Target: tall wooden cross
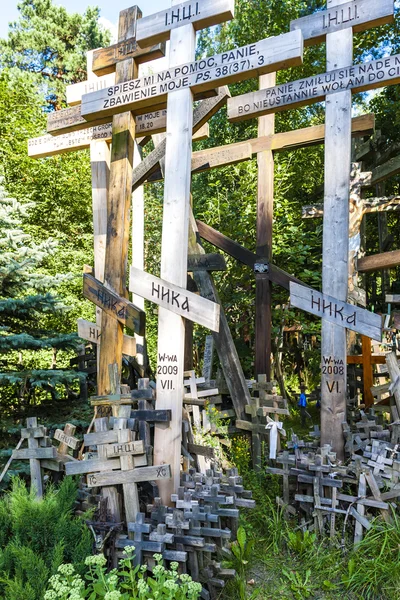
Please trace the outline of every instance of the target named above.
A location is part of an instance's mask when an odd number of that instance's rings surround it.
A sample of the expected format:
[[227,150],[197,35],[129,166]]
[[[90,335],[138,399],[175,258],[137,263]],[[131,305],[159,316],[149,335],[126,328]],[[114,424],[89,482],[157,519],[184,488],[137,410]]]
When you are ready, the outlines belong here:
[[[237,121],[319,101],[325,97],[326,103],[325,134],[325,188],[323,258],[323,292],[344,302],[347,297],[348,223],[348,211],[351,127],[351,92],[381,87],[387,81],[394,83],[400,82],[400,73],[396,67],[400,62],[400,56],[392,56],[386,59],[352,66],[352,41],[353,27],[359,30],[393,20],[393,2],[388,0],[378,4],[365,0],[346,2],[339,0],[328,0],[328,9],[291,23],[291,30],[301,29],[307,45],[326,40],[328,69],[327,73],[234,98],[227,102],[229,119]],[[345,415],[346,374],[344,369],[342,374],[322,375],[322,408],[321,412],[322,430],[321,444],[332,442],[339,457],[344,455],[342,425]],[[323,323],[322,338],[322,360],[331,359],[346,363],[346,340],[344,328],[330,323]]]
[[[193,94],[206,92],[215,88],[216,82],[223,84],[301,62],[302,50],[302,37],[300,31],[266,40],[198,61],[184,63],[188,59],[194,61],[195,43],[195,29],[221,22],[233,16],[233,2],[226,0],[211,3],[207,0],[195,3],[187,2],[180,4],[174,1],[171,9],[142,21],[142,31],[138,31],[138,41],[147,42],[170,38],[170,67],[167,71],[121,85],[117,84],[105,92],[99,91],[84,97],[81,114],[88,120],[129,110],[139,114],[150,105],[161,107],[168,101],[167,116],[167,139],[165,161],[165,181],[161,271],[162,280],[182,288],[186,286],[187,264],[188,223],[190,203],[191,144]],[[169,450],[168,458],[171,462],[173,474],[171,485],[164,485],[160,488],[164,502],[170,502],[170,493],[179,486],[180,440],[183,387],[184,325],[181,318],[173,316],[159,308],[158,368],[177,367],[175,375],[158,378],[157,402],[161,406],[173,406],[172,420],[169,428],[156,427],[155,440],[155,460],[160,457],[165,458],[165,448]],[[148,33],[143,32],[148,23]]]
[[[121,297],[126,296],[127,264],[131,194],[131,187],[135,132],[135,119],[129,111],[112,118],[112,143],[107,214],[107,234],[104,277],[105,286]],[[98,52],[93,62],[101,72],[103,68],[116,69],[115,81],[117,85],[136,77],[138,67],[134,52],[139,53],[135,38],[137,22],[142,15],[137,6],[120,12],[119,20],[118,45],[124,46],[132,43],[132,48],[126,54],[117,52],[116,58],[110,59],[110,48]],[[102,317],[100,349],[100,365],[98,381],[98,394],[103,395],[109,393],[108,365],[116,361],[121,369],[123,337],[123,325],[117,320],[103,311]],[[141,55],[141,60],[152,57],[151,53]],[[114,49],[111,56],[115,57]]]
[[[112,123],[91,127],[85,122],[86,128],[78,132],[72,132],[57,136],[48,135],[28,140],[28,155],[33,158],[39,158],[86,149],[90,148],[90,157],[92,177],[92,200],[94,247],[94,273],[97,280],[103,283],[105,258],[107,218],[107,199],[110,164],[110,145],[112,133]],[[67,87],[67,99],[74,105],[80,106],[82,94],[93,89],[101,89],[115,80],[115,74],[97,77],[92,68],[94,50],[87,53],[87,81],[72,85]],[[82,319],[78,320],[78,333],[82,338],[99,345],[101,337],[101,308],[96,307],[96,323],[91,323]],[[129,356],[136,356],[135,340],[129,336],[124,336],[124,343],[123,352]],[[97,357],[98,370],[100,353],[98,350]]]

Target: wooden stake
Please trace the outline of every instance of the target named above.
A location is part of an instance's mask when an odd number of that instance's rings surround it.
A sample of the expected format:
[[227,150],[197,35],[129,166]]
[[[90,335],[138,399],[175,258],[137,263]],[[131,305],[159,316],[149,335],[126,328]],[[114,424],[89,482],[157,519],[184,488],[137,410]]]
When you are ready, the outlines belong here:
[[[326,96],[325,137],[325,180],[323,234],[323,270],[322,277],[323,293],[334,297],[342,301],[347,302],[348,278],[349,185],[351,153],[351,89]],[[340,361],[343,368],[342,375],[321,374],[321,445],[330,444],[340,460],[344,460],[344,441],[342,424],[346,419],[346,330],[323,320],[321,348],[322,364],[327,360]],[[326,34],[327,71],[333,70],[353,64],[353,39],[352,28]],[[331,8],[344,4],[346,0],[327,0],[327,7]]]
[[[257,225],[257,246],[256,253],[268,262],[272,261],[272,236],[273,214],[274,184],[274,156],[272,150],[265,150],[257,154],[258,174]],[[269,279],[268,271],[262,272],[255,270],[256,286],[256,309],[255,338],[255,376],[266,374],[269,382],[271,375],[271,303],[272,285]],[[275,127],[275,114],[260,117],[258,121],[258,137],[273,136]],[[262,89],[274,86],[276,81],[276,73],[270,73],[259,77],[259,87]]]
[[[121,296],[126,296],[126,277],[129,231],[129,223],[135,130],[135,121],[131,112],[126,112],[113,117],[113,130],[111,155],[110,182],[107,212],[107,237],[104,282],[106,286]],[[116,361],[119,369],[121,369],[122,358],[123,326],[114,318],[103,312],[101,329],[102,331],[100,347],[100,366],[98,382],[98,395],[104,395],[110,392],[108,372],[108,365]],[[119,22],[118,43],[135,36],[137,18],[142,17],[137,6],[120,12]],[[128,58],[116,64],[116,85],[135,78],[138,74],[138,68],[133,58]]]
[[[168,96],[167,113],[167,139],[165,159],[165,175],[163,225],[162,234],[161,277],[167,281],[184,288],[187,280],[188,232],[190,200],[193,112],[193,95],[190,89],[182,89]],[[158,341],[158,368],[170,366],[176,374],[164,376],[158,373],[157,382],[157,409],[172,409],[172,418],[169,426],[155,424],[154,461],[157,465],[166,462],[171,465],[172,479],[159,482],[160,495],[165,505],[171,505],[171,495],[180,486],[180,474],[182,407],[184,392],[183,382],[185,325],[182,317],[160,307],[159,312]],[[195,31],[190,23],[171,32],[170,43],[170,68],[195,59]],[[172,6],[178,5],[180,0],[172,0]]]
[[[41,499],[43,496],[43,484],[41,474],[41,469],[40,460],[34,458],[30,460],[31,487],[35,489],[37,499]],[[39,448],[39,444],[38,439],[30,436],[28,438],[28,449],[34,450]],[[37,417],[32,417],[27,419],[26,424],[27,429],[37,427]]]

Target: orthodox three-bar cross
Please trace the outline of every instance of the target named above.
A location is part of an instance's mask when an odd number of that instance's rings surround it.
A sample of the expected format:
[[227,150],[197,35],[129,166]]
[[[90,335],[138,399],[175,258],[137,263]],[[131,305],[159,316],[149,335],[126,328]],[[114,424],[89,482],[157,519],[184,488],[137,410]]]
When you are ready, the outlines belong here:
[[[170,38],[170,68],[163,72],[109,88],[83,97],[81,115],[89,120],[130,110],[140,115],[148,106],[163,108],[167,101],[167,135],[165,159],[165,176],[161,271],[162,281],[183,289],[186,285],[188,234],[190,202],[192,107],[194,94],[206,93],[220,85],[247,78],[301,62],[303,42],[301,32],[292,32],[275,38],[271,38],[194,62],[195,30],[233,17],[233,2],[229,0],[199,1],[180,4],[174,1],[171,9],[143,19],[137,33],[138,43],[153,43]],[[158,407],[172,407],[172,419],[169,427],[157,426],[155,434],[155,461],[161,457],[171,463],[173,477],[171,484],[161,485],[160,490],[164,501],[169,503],[171,492],[179,486],[181,419],[183,391],[184,323],[180,315],[159,307],[158,363],[157,400]]]
[[[323,293],[343,302],[347,300],[348,231],[349,215],[348,210],[351,138],[351,92],[381,87],[386,82],[397,83],[400,79],[400,56],[393,56],[383,59],[353,66],[353,29],[358,31],[393,20],[394,5],[392,0],[385,0],[379,4],[366,0],[347,2],[340,0],[328,0],[328,9],[292,22],[291,29],[303,31],[306,44],[313,44],[326,40],[328,71],[324,74],[274,87],[231,99],[228,103],[228,117],[236,121],[313,103],[325,98],[326,104],[325,131],[325,185],[323,251]],[[322,374],[321,444],[332,443],[340,459],[345,450],[341,422],[345,420],[346,368],[339,374]],[[345,329],[323,319],[322,328],[322,358],[335,360],[346,366],[346,334]]]

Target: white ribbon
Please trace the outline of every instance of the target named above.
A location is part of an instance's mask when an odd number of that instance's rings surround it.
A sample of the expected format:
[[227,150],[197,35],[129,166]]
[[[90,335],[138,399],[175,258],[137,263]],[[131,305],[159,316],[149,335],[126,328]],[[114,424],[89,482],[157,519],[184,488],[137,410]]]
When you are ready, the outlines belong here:
[[270,447],[269,458],[272,459],[276,459],[277,446],[278,440],[278,431],[282,430],[283,426],[283,422],[277,421],[269,420],[265,428],[270,431],[270,438],[269,449]]

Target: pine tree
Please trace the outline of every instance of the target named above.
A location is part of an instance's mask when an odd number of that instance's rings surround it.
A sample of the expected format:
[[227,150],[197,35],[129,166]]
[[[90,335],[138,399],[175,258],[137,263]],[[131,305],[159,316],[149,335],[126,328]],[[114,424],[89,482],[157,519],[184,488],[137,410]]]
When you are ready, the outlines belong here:
[[18,5],[20,15],[18,21],[10,24],[7,40],[0,40],[0,67],[16,68],[35,75],[39,86],[47,90],[47,100],[55,108],[60,108],[60,102],[65,96],[65,85],[86,79],[86,50],[109,45],[110,37],[109,32],[104,30],[98,21],[100,12],[98,7],[89,7],[83,14],[75,13],[70,14],[63,6],[58,6],[51,0],[21,0]]
[[33,206],[29,203],[22,204],[8,197],[3,184],[3,178],[0,177],[0,382],[1,390],[0,395],[2,404],[12,402],[14,409],[20,404],[37,402],[50,395],[53,400],[58,398],[60,390],[73,384],[81,375],[74,371],[62,369],[43,369],[43,354],[47,355],[47,365],[52,351],[77,349],[79,338],[74,334],[61,334],[51,330],[47,322],[53,316],[68,309],[51,291],[69,275],[48,276],[42,266],[47,257],[54,253],[57,244],[50,238],[37,245],[30,235],[22,230],[21,221]]

